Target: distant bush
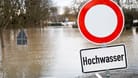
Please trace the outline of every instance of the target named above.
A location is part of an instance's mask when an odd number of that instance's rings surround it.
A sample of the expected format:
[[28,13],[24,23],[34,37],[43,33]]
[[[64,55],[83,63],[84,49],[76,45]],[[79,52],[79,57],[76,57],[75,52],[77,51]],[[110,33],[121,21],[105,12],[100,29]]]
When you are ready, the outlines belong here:
[[58,22],[51,22],[53,23],[48,23],[48,26],[64,26],[62,23]]
[[79,25],[75,24],[71,27],[76,28],[78,28],[78,26]]
[[137,11],[134,9],[128,10],[130,9],[123,9],[124,14],[125,18],[125,28],[131,28],[134,24],[133,25],[133,20],[138,19],[138,11]]
[[131,28],[133,24],[133,16],[131,10],[126,9],[122,10],[124,11],[125,21],[125,28]]

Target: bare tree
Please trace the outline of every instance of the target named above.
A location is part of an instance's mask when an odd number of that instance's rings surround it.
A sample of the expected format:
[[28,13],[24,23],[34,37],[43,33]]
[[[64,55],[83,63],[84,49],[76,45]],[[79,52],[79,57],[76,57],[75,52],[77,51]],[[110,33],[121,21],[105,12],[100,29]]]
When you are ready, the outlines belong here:
[[66,22],[67,21],[72,13],[72,9],[68,7],[64,7],[64,14],[63,12],[64,21],[66,18]]
[[4,45],[3,36],[3,31],[8,27],[9,27],[12,20],[15,15],[19,5],[17,4],[19,3],[18,0],[0,0],[0,20],[1,18],[0,23],[0,31],[1,45],[3,49]]
[[120,1],[121,0],[113,0],[120,6],[121,6]]
[[45,20],[48,18],[49,14],[49,10],[51,2],[50,0],[26,0],[25,2],[26,12],[26,16],[28,23],[38,25],[40,24],[40,21]]
[[50,20],[56,22],[58,22],[58,8],[56,7],[50,7]]
[[19,27],[21,27],[28,23],[28,21],[34,24],[39,24],[40,22],[41,21],[46,20],[48,18],[49,14],[49,6],[50,6],[52,2],[49,0],[0,0],[0,33],[1,43],[2,47],[4,47],[3,34],[4,30],[7,28],[16,27],[14,26]]
[[76,25],[74,27],[78,26],[77,25],[77,20],[78,14],[81,8],[88,0],[74,0],[72,5],[73,5],[72,9],[73,9],[76,21]]

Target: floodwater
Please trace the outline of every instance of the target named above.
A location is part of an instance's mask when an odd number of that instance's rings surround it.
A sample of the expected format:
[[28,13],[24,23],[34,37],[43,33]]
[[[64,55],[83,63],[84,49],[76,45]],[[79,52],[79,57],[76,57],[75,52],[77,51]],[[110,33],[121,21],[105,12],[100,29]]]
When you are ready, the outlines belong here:
[[[1,61],[0,66],[0,78],[81,78],[81,77],[86,75],[81,72],[80,53],[81,49],[97,47],[97,46],[84,39],[77,28],[65,27],[47,27],[43,29],[37,29],[33,28],[25,29],[28,39],[28,41],[27,45],[17,45],[16,40],[17,34],[18,34],[20,30],[5,30],[4,35],[4,40],[5,48],[0,48],[0,56],[1,54],[0,61]],[[126,45],[127,51],[128,66],[126,70],[126,71],[138,73],[138,33],[131,30],[124,30],[124,31],[119,38],[110,44],[108,45],[124,43]],[[123,71],[120,69],[116,70],[119,71]]]

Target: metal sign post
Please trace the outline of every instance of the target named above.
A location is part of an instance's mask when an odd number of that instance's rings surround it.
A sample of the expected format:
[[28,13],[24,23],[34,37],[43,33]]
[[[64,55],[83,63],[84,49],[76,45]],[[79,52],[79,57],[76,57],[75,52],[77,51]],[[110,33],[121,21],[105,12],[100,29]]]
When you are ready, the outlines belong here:
[[[106,78],[110,78],[110,70],[106,70]],[[105,48],[108,46],[105,44],[102,46]]]
[[108,70],[106,70],[106,78],[110,78],[110,71]]

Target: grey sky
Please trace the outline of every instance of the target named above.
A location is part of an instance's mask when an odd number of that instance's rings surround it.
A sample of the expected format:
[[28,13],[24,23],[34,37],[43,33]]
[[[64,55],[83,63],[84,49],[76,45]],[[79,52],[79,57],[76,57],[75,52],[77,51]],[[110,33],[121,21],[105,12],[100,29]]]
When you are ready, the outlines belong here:
[[71,5],[73,0],[53,0],[53,1],[55,5],[60,7],[69,6]]
[[63,8],[66,6],[70,7],[72,5],[72,1],[74,0],[53,0],[54,5],[59,8],[59,14],[62,14],[63,12]]

